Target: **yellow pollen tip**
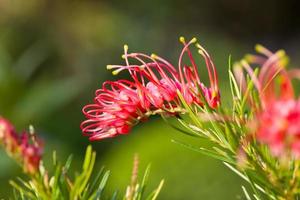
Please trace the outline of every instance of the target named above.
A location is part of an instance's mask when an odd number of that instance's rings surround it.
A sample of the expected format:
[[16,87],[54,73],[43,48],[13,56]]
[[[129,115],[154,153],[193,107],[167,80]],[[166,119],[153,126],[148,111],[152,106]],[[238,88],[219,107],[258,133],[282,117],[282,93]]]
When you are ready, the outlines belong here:
[[286,56],[284,57],[279,61],[282,66],[285,67],[287,66],[289,62],[289,58]]
[[179,39],[179,40],[181,43],[185,43],[185,39],[182,35]]
[[123,59],[127,58],[126,57],[124,54],[120,57]]
[[35,130],[33,126],[31,124],[29,127],[29,132],[32,136],[33,135],[35,134]]
[[112,65],[108,65],[106,66],[107,70],[113,69],[113,66]]
[[128,49],[128,45],[126,43],[124,46],[124,50],[127,51]]
[[113,76],[114,75],[117,75],[119,72],[119,70],[116,70],[112,71]]
[[151,57],[155,59],[156,57],[157,59],[157,55],[153,53],[152,52]]
[[192,38],[191,42],[193,43],[197,42],[197,38],[193,37],[195,38]]
[[253,62],[255,58],[254,57],[254,56],[250,54],[246,54],[244,58],[245,60],[249,62]]
[[245,65],[246,64],[247,66],[248,62],[244,59],[243,59],[239,62],[242,62],[240,63]]
[[259,44],[256,44],[255,46],[255,50],[258,52],[264,52],[266,48],[263,46]]
[[200,48],[198,51],[199,54],[203,55],[204,54],[202,50]]
[[200,49],[203,47],[198,43],[196,43],[195,46]]
[[286,54],[284,50],[280,50],[276,52],[276,55],[279,55],[277,56],[281,58],[284,57]]
[[233,65],[233,68],[241,68],[241,65],[237,62],[236,61]]
[[217,92],[214,90],[212,93],[212,97],[215,98],[213,97],[217,97]]
[[142,71],[145,67],[145,65],[142,65],[138,67],[141,69]]

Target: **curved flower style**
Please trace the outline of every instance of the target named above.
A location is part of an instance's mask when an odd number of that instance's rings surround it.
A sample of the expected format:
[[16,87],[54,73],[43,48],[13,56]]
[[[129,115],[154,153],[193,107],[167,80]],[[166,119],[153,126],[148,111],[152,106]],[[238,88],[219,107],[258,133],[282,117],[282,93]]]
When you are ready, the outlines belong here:
[[24,132],[20,135],[17,134],[14,128],[11,123],[4,118],[0,117],[0,142],[3,146],[7,153],[21,163],[22,166],[25,172],[31,173],[35,173],[38,169],[40,161],[42,156],[43,148],[42,141],[36,138],[34,134],[29,135],[29,133]]
[[[210,82],[210,86],[206,87],[200,80],[197,67],[194,59],[192,53],[189,48],[190,45],[196,43],[195,37],[187,43],[182,36],[180,39],[184,46],[180,54],[178,64],[178,71],[174,66],[164,59],[154,54],[150,56],[142,53],[128,53],[128,46],[124,45],[124,53],[123,57],[127,65],[108,65],[107,68],[112,69],[115,75],[124,70],[128,71],[132,79],[131,81],[127,80],[109,81],[104,82],[102,88],[96,91],[96,96],[93,104],[86,105],[83,109],[83,113],[88,118],[80,125],[84,135],[89,136],[89,140],[99,140],[104,138],[113,137],[120,134],[127,134],[132,126],[146,119],[150,116],[155,114],[172,115],[180,114],[185,112],[182,105],[181,96],[188,105],[196,104],[202,106],[206,104],[213,109],[217,107],[220,103],[220,99],[216,69],[209,55],[202,46],[196,44],[199,54],[204,58],[208,72]],[[183,64],[183,58],[185,54],[189,57],[190,65]],[[128,59],[134,59],[138,64],[130,64]]]
[[[243,89],[245,84],[245,80],[240,67],[242,66],[249,74],[258,92],[260,105],[256,106],[253,102],[254,96],[250,101],[255,111],[255,115],[253,120],[251,123],[253,128],[254,126],[257,140],[268,145],[272,152],[276,156],[282,156],[290,154],[295,157],[300,157],[300,100],[295,99],[293,88],[289,74],[285,69],[285,65],[287,60],[284,51],[281,50],[274,53],[261,46],[257,46],[256,50],[263,55],[250,55],[246,56],[246,59],[241,61],[240,66],[237,65],[235,69],[237,81],[241,83]],[[252,64],[262,66],[257,75],[253,72],[250,66]]]
[[[287,72],[285,69],[285,65],[287,64],[287,57],[284,51],[280,50],[274,53],[273,53],[261,45],[257,45],[256,49],[261,55],[246,55],[245,59],[240,62],[235,64],[234,70],[237,81],[241,86],[241,88],[246,94],[246,79],[244,76],[242,69],[246,70],[258,92],[262,108],[271,102],[276,100],[280,98],[285,99],[293,98],[294,94],[292,84]],[[257,74],[253,70],[250,65],[261,66]],[[281,84],[277,84],[275,80],[280,77]],[[280,87],[277,95],[276,91],[278,86]],[[251,98],[250,101],[254,101]]]

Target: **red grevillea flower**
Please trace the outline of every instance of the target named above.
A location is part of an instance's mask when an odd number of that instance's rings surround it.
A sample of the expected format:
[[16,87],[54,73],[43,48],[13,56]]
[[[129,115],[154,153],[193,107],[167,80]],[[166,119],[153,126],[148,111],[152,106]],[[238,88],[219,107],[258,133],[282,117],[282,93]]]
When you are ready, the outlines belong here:
[[[119,134],[127,134],[132,126],[146,119],[150,116],[155,114],[174,115],[185,112],[182,105],[181,95],[188,105],[195,104],[202,106],[206,103],[213,109],[219,105],[220,99],[216,69],[209,55],[202,46],[196,44],[199,54],[204,58],[208,72],[210,83],[208,88],[201,82],[196,64],[189,46],[196,43],[196,38],[186,43],[182,36],[180,39],[184,46],[180,54],[177,69],[169,62],[159,56],[152,54],[151,56],[140,53],[128,53],[128,46],[124,45],[124,53],[125,65],[108,65],[107,69],[114,69],[113,74],[117,75],[120,71],[127,70],[133,80],[128,80],[108,81],[104,82],[102,88],[96,91],[96,96],[93,104],[86,105],[83,109],[83,113],[88,118],[80,125],[84,135],[89,136],[89,140],[98,140],[104,138],[113,137]],[[186,55],[190,62],[189,64],[183,64],[183,58]],[[136,64],[130,64],[129,59],[135,60]]]
[[279,156],[283,156],[290,153],[294,156],[300,158],[300,101],[298,100],[291,99],[289,100],[281,100],[275,101],[269,104],[263,112],[259,112],[256,118],[257,122],[257,139],[262,142],[268,145],[274,155]]
[[3,147],[9,155],[18,161],[22,166],[25,172],[34,174],[38,169],[39,165],[42,155],[43,147],[42,143],[34,134],[30,134],[24,131],[21,135],[17,134],[14,128],[9,121],[5,119],[0,117],[0,142]]
[[[300,157],[300,100],[295,98],[293,88],[289,74],[285,69],[286,59],[284,51],[278,51],[274,53],[259,45],[256,49],[263,55],[249,55],[241,62],[241,66],[248,72],[258,92],[260,104],[259,107],[255,106],[254,107],[253,98],[251,104],[255,110],[255,115],[253,120],[250,124],[250,128],[255,130],[256,139],[262,143],[267,144],[274,155],[279,156],[290,154],[295,157]],[[245,79],[242,74],[240,68],[236,68],[237,81],[242,83],[242,88],[245,87]],[[250,66],[252,64],[262,66],[256,76]]]

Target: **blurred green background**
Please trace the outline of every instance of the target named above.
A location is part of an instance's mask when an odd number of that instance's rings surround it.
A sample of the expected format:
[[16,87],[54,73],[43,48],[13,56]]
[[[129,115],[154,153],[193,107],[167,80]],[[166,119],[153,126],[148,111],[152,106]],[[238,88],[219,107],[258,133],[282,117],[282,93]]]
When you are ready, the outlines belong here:
[[[75,155],[75,165],[82,159],[86,146],[90,143],[87,138],[82,136],[78,125],[84,118],[80,110],[86,103],[91,103],[96,89],[101,87],[102,81],[115,78],[106,69],[106,65],[122,63],[123,44],[128,44],[131,51],[150,53],[154,52],[176,64],[181,47],[177,38],[182,35],[189,39],[195,35],[211,54],[219,71],[220,85],[225,102],[228,91],[227,72],[228,57],[231,53],[233,60],[239,59],[244,54],[252,51],[254,44],[261,43],[274,50],[281,48],[286,49],[295,63],[299,63],[300,33],[299,1],[255,1],[225,0],[213,1],[207,0],[191,1],[167,0],[163,1],[155,0],[149,1],[85,0],[0,0],[0,114],[9,119],[22,131],[31,123],[35,126],[39,134],[46,142],[45,156],[50,158],[53,149],[57,150],[59,157],[63,160],[71,153]],[[148,163],[152,163],[151,184],[155,185],[163,177],[166,181],[159,199],[241,199],[241,180],[219,162],[190,151],[176,144],[172,143],[171,139],[193,142],[198,145],[206,145],[201,141],[194,141],[190,138],[177,132],[165,124],[158,118],[154,118],[147,122],[139,125],[128,135],[92,143],[98,154],[98,165],[104,165],[113,172],[109,183],[111,190],[116,187],[122,192],[129,181],[134,153],[139,153],[142,172]],[[0,198],[9,197],[8,179],[20,174],[20,169],[1,150],[0,169]],[[126,72],[117,77],[127,77]]]

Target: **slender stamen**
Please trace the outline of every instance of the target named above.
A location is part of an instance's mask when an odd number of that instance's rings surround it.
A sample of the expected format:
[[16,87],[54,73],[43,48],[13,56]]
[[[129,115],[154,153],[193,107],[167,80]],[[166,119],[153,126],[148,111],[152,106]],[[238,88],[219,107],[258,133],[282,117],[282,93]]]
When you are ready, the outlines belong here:
[[241,64],[235,63],[233,67],[233,71],[235,78],[237,81],[239,87],[239,91],[241,92],[244,91],[245,93],[246,87],[246,81],[243,71],[242,66],[239,65]]
[[[191,52],[189,48],[186,49],[191,62],[192,66],[194,70],[195,76],[197,77],[197,81],[199,85],[200,83],[200,79],[197,66]],[[185,46],[187,45],[184,39],[185,38],[181,38],[180,40],[184,45]],[[196,38],[191,39],[194,41],[191,43],[195,43],[197,41]]]
[[[134,58],[139,61],[145,66],[147,66],[141,70],[146,70],[148,71],[150,75],[148,76],[150,77],[154,80],[153,81],[159,82],[159,79],[157,77],[148,65],[149,64],[145,62],[145,61],[138,57],[138,54],[128,54],[128,56]],[[141,78],[143,77],[142,75]]]
[[273,53],[263,46],[259,44],[258,43],[255,47],[255,50],[260,53],[268,57],[269,57],[273,55]]
[[[164,77],[167,81],[169,78],[166,74],[162,68],[164,66],[162,65],[155,60],[152,56],[150,56],[143,54],[139,54],[139,55],[149,59],[153,61],[156,65],[158,71],[162,77],[163,79]],[[177,79],[176,74],[172,69],[171,67],[171,71],[169,66],[168,66],[166,66],[168,71],[173,77],[173,78]]]
[[269,58],[263,65],[261,71],[259,78],[259,80],[262,82],[264,82],[269,79],[271,75],[272,77],[275,72],[284,68],[284,66],[280,64],[280,61],[285,55],[284,51],[278,51],[270,57]]
[[174,74],[177,74],[177,71],[174,67],[174,66],[164,59],[155,54],[152,53],[151,56],[153,58],[160,61],[166,65]]
[[[199,49],[198,53],[204,57],[206,64],[206,65],[208,72],[211,85],[212,89],[213,87],[216,92],[218,89],[218,79],[215,66],[206,50],[199,44],[197,43],[196,45]],[[214,76],[212,79],[212,71]]]
[[187,43],[186,45],[185,42],[185,41],[184,37],[180,37],[180,39],[179,39],[181,43],[182,43],[185,44],[182,50],[179,57],[178,65],[179,69],[179,73],[181,81],[181,83],[184,87],[185,85],[185,83],[183,75],[183,71],[182,62],[183,56],[186,51],[191,44],[196,42],[196,38],[194,38]]

